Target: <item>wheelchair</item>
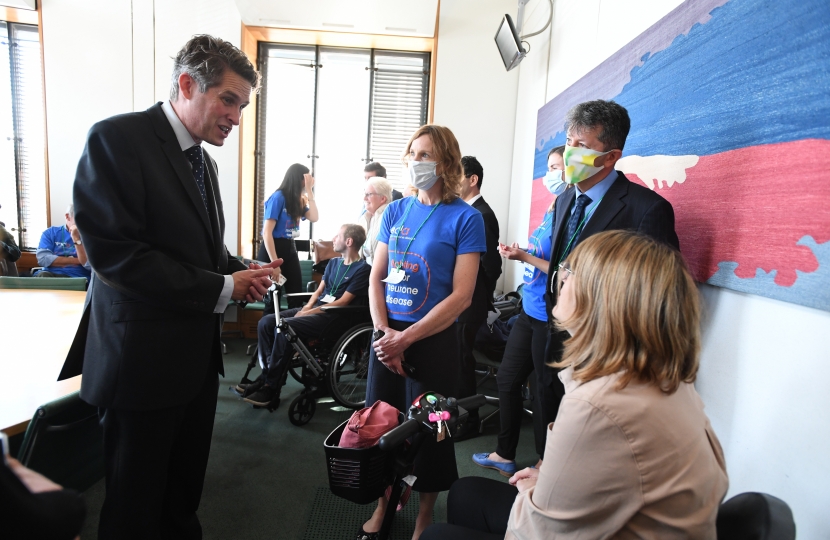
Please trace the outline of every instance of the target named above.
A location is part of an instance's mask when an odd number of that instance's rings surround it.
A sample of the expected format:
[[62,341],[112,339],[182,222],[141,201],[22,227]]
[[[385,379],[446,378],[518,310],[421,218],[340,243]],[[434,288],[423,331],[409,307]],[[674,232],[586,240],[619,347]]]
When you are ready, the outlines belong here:
[[[341,406],[355,410],[363,407],[365,402],[368,369],[373,327],[368,306],[321,306],[323,312],[337,315],[317,337],[302,340],[288,323],[275,312],[278,317],[276,331],[284,334],[295,353],[292,363],[288,367],[287,372],[305,387],[290,404],[288,410],[289,421],[296,426],[306,425],[316,412],[317,399],[330,396]],[[267,361],[258,350],[253,356],[241,381],[250,383],[248,376],[252,368],[258,363],[263,367]],[[271,412],[275,411],[276,405],[273,401],[267,408]]]

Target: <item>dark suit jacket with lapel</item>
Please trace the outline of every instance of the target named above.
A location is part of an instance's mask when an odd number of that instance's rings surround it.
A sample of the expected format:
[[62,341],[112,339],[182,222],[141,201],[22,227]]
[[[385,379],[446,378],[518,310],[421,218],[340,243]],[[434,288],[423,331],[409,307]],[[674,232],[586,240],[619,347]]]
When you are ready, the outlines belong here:
[[502,272],[502,262],[501,257],[498,251],[499,233],[499,224],[494,212],[482,196],[475,201],[472,206],[481,213],[484,221],[487,251],[481,255],[481,262],[487,278],[487,283],[489,296],[492,297],[497,281]]
[[459,322],[477,322],[492,306],[493,295],[497,280],[502,273],[501,258],[498,252],[499,226],[497,219],[492,209],[486,202],[483,197],[479,197],[471,206],[481,213],[485,227],[486,251],[480,255],[480,262],[471,304],[459,317]]
[[94,273],[82,320],[61,375],[61,379],[83,373],[81,398],[98,407],[147,410],[184,404],[196,395],[210,369],[222,370],[221,358],[210,360],[220,337],[219,316],[213,313],[224,283],[223,276],[246,267],[229,254],[223,243],[224,220],[215,162],[205,153],[205,180],[208,202],[206,210],[187,159],[159,103],[146,111],[116,116],[95,124],[89,132],[86,147],[78,165],[73,191],[76,218]]
[[[618,176],[575,241],[575,245],[594,234],[604,231],[625,229],[636,231],[668,244],[679,250],[679,243],[674,226],[674,213],[671,204],[655,192],[641,185],[633,183],[626,178],[623,173],[617,171]],[[548,271],[546,302],[549,314],[556,301],[555,297],[551,292],[551,282],[559,265],[558,256],[569,239],[563,237],[578,188],[565,190],[555,201],[555,214],[552,235],[552,255]]]

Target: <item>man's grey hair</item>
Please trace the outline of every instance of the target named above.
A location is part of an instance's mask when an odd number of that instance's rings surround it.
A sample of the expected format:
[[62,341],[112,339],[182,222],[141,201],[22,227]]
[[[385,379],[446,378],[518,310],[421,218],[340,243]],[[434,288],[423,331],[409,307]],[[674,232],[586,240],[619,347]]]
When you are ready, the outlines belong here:
[[366,187],[373,187],[379,195],[386,197],[386,203],[392,202],[393,195],[392,194],[392,186],[389,181],[382,177],[377,176],[375,177],[370,177],[366,182]]
[[622,150],[630,129],[630,119],[626,109],[613,101],[596,100],[575,105],[566,115],[566,129],[578,133],[585,130],[590,130],[597,127],[601,128],[597,138],[603,143],[605,151],[616,149]]
[[171,83],[170,98],[173,102],[177,101],[179,90],[179,78],[182,73],[186,73],[196,81],[200,92],[204,92],[220,83],[228,67],[249,83],[254,91],[258,91],[260,86],[260,76],[246,55],[231,43],[209,35],[196,35],[188,41],[175,57]]
[[69,204],[66,210],[66,214],[68,214],[73,220],[75,215],[74,204]]

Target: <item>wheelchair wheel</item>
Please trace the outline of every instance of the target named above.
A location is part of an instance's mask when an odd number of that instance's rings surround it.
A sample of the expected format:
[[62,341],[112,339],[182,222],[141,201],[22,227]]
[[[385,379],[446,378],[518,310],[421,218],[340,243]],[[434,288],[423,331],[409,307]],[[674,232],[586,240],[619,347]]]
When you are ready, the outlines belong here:
[[289,419],[292,424],[296,426],[301,426],[307,424],[313,416],[316,410],[316,400],[307,393],[303,392],[292,401],[289,408]]
[[337,402],[346,407],[357,409],[363,407],[365,402],[370,348],[371,350],[373,323],[365,323],[352,328],[344,334],[332,350],[328,364],[330,388],[332,395]]
[[304,365],[303,360],[298,356],[300,355],[295,355],[292,359],[292,361],[288,368],[288,371],[295,380],[301,384],[303,384],[302,369]]

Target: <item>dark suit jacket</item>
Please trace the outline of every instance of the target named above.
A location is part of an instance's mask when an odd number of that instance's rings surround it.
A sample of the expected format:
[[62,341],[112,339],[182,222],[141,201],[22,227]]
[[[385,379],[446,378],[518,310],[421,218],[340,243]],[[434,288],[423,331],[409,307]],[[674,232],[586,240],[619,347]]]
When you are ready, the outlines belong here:
[[147,410],[184,404],[195,396],[209,371],[222,370],[221,357],[212,359],[220,337],[220,316],[213,313],[224,283],[223,275],[246,268],[242,263],[230,255],[223,243],[224,220],[215,162],[205,152],[205,180],[208,202],[206,210],[187,160],[159,103],[146,111],[116,116],[95,124],[89,132],[86,147],[78,165],[74,187],[75,218],[95,273],[80,326],[61,374],[61,379],[83,373],[81,398],[98,407]]
[[[631,230],[639,232],[666,243],[679,250],[679,243],[674,226],[674,213],[671,204],[655,192],[641,185],[630,182],[621,172],[617,171],[619,177],[612,185],[575,241],[574,250],[578,243],[596,233],[609,230]],[[568,189],[556,199],[554,209],[555,213],[552,234],[552,256],[550,261],[547,282],[546,303],[550,320],[550,311],[556,302],[556,297],[551,292],[551,282],[559,263],[558,257],[568,239],[564,238],[568,220],[578,189]]]
[[486,317],[486,313],[492,306],[493,295],[497,280],[501,274],[502,270],[501,266],[502,262],[498,252],[499,226],[496,216],[482,196],[471,205],[481,213],[484,221],[485,231],[486,251],[481,254],[479,267],[471,304],[459,317],[459,322],[465,323],[469,322],[477,324]]
[[481,255],[481,263],[487,278],[487,289],[491,299],[498,279],[502,272],[502,260],[498,251],[499,233],[499,224],[494,212],[482,196],[475,201],[472,206],[481,213],[484,221],[487,251]]

